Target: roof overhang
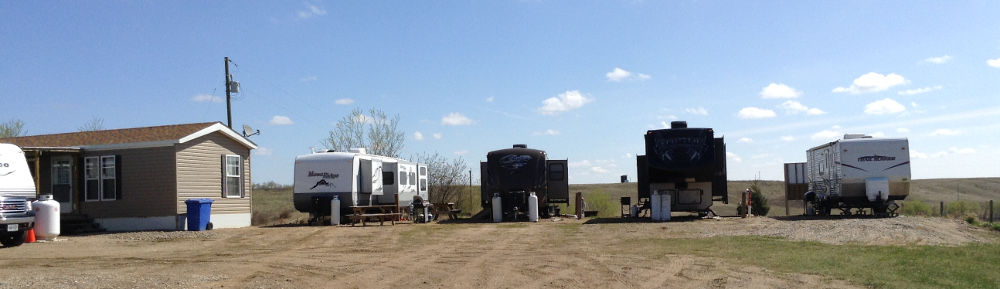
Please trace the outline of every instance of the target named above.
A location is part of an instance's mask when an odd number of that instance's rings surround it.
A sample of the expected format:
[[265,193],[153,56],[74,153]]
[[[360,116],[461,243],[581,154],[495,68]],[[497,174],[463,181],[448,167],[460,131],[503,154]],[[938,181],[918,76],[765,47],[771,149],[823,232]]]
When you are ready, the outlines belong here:
[[180,139],[177,143],[185,143],[192,140],[210,134],[214,132],[220,132],[234,140],[252,149],[256,149],[257,145],[228,127],[220,123],[216,123],[212,125],[199,131]]

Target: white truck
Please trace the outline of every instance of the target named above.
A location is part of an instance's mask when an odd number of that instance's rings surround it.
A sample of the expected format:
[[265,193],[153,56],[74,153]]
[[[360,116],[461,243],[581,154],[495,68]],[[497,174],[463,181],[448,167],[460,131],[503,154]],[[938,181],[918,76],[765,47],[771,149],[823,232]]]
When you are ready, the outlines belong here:
[[427,165],[396,158],[367,154],[365,149],[361,148],[346,152],[326,151],[297,156],[294,163],[293,205],[299,212],[310,213],[314,220],[330,215],[330,201],[336,196],[340,201],[342,213],[350,212],[347,208],[353,206],[384,205],[396,204],[397,195],[400,206],[409,206],[415,196],[419,196],[424,200],[428,200],[428,169]]
[[30,172],[24,152],[17,146],[12,144],[0,143],[0,244],[7,247],[19,246],[24,243],[28,230],[34,227],[35,217],[31,202],[37,197],[36,187]]
[[908,140],[904,138],[875,138],[861,134],[848,134],[842,139],[812,148],[807,151],[807,167],[809,182],[809,190],[804,196],[807,214],[830,215],[832,209],[839,209],[842,215],[849,215],[853,213],[866,213],[865,209],[871,209],[874,215],[882,217],[895,216],[898,206],[895,201],[903,200],[909,194],[910,180],[910,160]]

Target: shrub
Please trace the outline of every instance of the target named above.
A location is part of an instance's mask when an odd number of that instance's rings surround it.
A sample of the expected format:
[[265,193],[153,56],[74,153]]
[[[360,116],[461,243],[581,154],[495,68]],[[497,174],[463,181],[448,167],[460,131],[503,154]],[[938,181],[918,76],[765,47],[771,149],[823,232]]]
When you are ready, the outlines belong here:
[[612,202],[610,194],[606,193],[599,189],[598,189],[593,192],[585,195],[584,200],[586,204],[586,211],[598,211],[598,217],[612,217],[617,216],[617,212],[614,208],[615,203]]
[[966,216],[971,214],[975,214],[979,213],[981,209],[980,204],[976,202],[966,201],[958,201],[956,202],[951,202],[946,204],[945,211],[948,216],[957,217],[961,217]]
[[902,215],[917,216],[931,216],[934,214],[934,210],[930,205],[917,200],[909,201],[902,203],[902,207],[900,212]]
[[766,216],[770,209],[767,198],[763,194],[758,185],[758,180],[755,180],[751,183],[750,188],[753,192],[751,196],[751,202],[752,208],[750,212],[758,216]]

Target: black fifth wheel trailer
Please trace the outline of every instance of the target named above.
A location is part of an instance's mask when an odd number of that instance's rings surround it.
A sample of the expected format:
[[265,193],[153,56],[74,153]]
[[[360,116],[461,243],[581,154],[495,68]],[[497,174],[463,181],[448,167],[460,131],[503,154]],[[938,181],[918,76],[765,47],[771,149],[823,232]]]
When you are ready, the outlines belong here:
[[688,128],[685,121],[672,121],[670,129],[650,130],[645,134],[645,155],[637,156],[638,198],[648,204],[652,191],[671,195],[671,211],[697,212],[703,215],[709,213],[714,201],[721,201],[728,204],[725,144],[723,137],[716,138],[712,128]]
[[492,210],[494,197],[499,196],[504,220],[516,219],[518,215],[527,213],[529,208],[529,196],[533,191],[537,198],[539,213],[542,217],[548,217],[555,213],[555,203],[568,203],[569,196],[567,160],[548,160],[545,150],[529,149],[525,144],[517,144],[511,148],[492,151],[487,154],[487,162],[480,162],[481,172],[481,204],[484,210]]

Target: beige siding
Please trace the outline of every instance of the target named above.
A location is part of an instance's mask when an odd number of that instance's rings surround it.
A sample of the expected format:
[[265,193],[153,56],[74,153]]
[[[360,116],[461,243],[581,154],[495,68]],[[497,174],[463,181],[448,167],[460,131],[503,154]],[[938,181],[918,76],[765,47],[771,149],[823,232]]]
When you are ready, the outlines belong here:
[[[220,133],[216,132],[178,145],[176,166],[177,176],[177,197],[175,201],[177,205],[177,213],[186,213],[186,200],[191,199],[209,198],[213,200],[212,209],[212,214],[245,213],[251,212],[250,149]],[[223,193],[223,185],[224,155],[240,155],[243,161],[244,198],[224,198]]]
[[[173,147],[157,147],[153,148],[144,148],[100,151],[91,151],[84,153],[81,157],[117,155],[122,166],[115,169],[120,170],[121,180],[120,196],[118,200],[110,201],[86,201],[83,194],[78,195],[80,202],[80,211],[93,218],[146,217],[163,216],[171,216],[176,214],[176,184],[174,180],[175,172],[175,156]],[[83,161],[75,160],[74,165],[78,166],[76,170],[81,173],[75,177],[80,179],[83,169]],[[83,180],[76,182],[78,186],[77,191],[83,192],[84,187]]]

